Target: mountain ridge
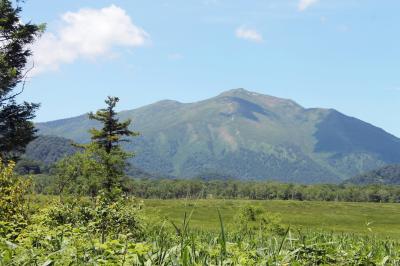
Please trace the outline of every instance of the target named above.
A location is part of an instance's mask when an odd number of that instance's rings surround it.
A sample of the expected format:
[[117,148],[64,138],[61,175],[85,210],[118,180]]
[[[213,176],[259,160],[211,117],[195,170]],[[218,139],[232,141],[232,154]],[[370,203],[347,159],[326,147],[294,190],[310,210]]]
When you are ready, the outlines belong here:
[[400,164],[393,165],[388,165],[378,169],[373,170],[351,178],[346,180],[345,184],[366,185],[400,185]]
[[[194,177],[201,174],[214,172],[219,175],[227,175],[245,179],[263,179],[303,183],[319,183],[324,182],[337,183],[344,179],[389,163],[400,162],[400,139],[372,125],[355,118],[347,116],[334,109],[318,108],[305,108],[294,101],[240,89],[234,89],[202,101],[190,103],[183,103],[172,100],[165,100],[131,110],[126,110],[119,113],[120,119],[133,119],[133,129],[141,132],[142,136],[133,140],[126,148],[137,152],[137,157],[131,162],[148,172],[177,177]],[[85,114],[77,117],[37,124],[41,134],[61,136],[80,142],[86,142],[90,139],[87,130],[99,124],[89,120]]]

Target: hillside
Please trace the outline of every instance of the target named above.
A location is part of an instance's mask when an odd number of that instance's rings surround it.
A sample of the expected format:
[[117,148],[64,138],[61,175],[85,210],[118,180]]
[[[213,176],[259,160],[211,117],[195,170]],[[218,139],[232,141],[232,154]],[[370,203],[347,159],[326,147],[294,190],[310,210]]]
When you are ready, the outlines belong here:
[[[71,140],[66,138],[54,136],[42,135],[33,141],[27,146],[26,151],[22,159],[24,159],[18,163],[18,169],[23,173],[28,173],[34,169],[33,173],[38,173],[49,167],[54,163],[63,158],[74,154],[80,149],[72,145],[74,142]],[[138,178],[160,178],[160,176],[148,173],[137,167],[133,165],[129,165],[126,170],[126,174],[133,177]],[[35,169],[39,167],[41,169]],[[27,169],[20,169],[25,168]]]
[[374,170],[368,172],[357,176],[350,179],[345,182],[348,183],[360,185],[378,184],[391,185],[400,185],[400,165],[398,164],[396,165],[390,165]]
[[46,136],[42,135],[44,136],[40,136],[29,144],[26,149],[24,156],[24,158],[41,162],[48,165],[53,163],[66,156],[74,154],[78,149],[72,145],[73,141],[62,137],[52,136]]
[[[331,109],[307,109],[292,101],[247,91],[242,89],[238,89],[225,92],[213,98],[195,103],[183,103],[167,100],[136,109],[120,112],[120,118],[133,120],[134,129],[141,132],[141,136],[126,146],[127,149],[136,151],[137,157],[132,161],[134,165],[148,172],[180,177],[193,177],[206,174],[225,175],[245,179],[274,180],[304,183],[338,182],[351,176],[392,163],[400,162],[400,140],[381,129],[357,119],[345,115]],[[98,125],[85,115],[77,117],[37,124],[41,134],[61,136],[79,142],[89,141],[88,129]]]

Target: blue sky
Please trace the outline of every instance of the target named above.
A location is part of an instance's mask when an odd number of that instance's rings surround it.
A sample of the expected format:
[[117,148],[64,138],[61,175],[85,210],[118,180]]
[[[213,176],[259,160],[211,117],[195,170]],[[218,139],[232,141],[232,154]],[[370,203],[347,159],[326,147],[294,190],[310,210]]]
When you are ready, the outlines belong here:
[[[36,121],[45,121],[75,116],[102,107],[104,99],[108,94],[121,97],[120,109],[132,109],[164,99],[172,99],[187,102],[197,101],[214,96],[226,90],[240,88],[294,100],[306,107],[334,108],[383,128],[400,137],[400,15],[400,0],[265,0],[261,1],[241,0],[159,0],[155,1],[63,0],[28,0],[23,6],[23,21],[47,22],[47,31],[35,47],[35,69],[24,93],[24,99],[42,103]],[[101,25],[115,27],[107,31]]]

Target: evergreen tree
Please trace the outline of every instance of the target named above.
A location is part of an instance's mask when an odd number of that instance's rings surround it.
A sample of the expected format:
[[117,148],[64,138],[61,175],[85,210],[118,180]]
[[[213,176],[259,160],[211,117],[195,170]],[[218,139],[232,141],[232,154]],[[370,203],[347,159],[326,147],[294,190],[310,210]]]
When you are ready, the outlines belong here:
[[20,7],[14,8],[11,1],[7,0],[0,0],[0,159],[5,160],[12,159],[16,160],[23,151],[28,143],[34,139],[35,131],[33,124],[30,120],[35,117],[35,111],[40,105],[26,102],[20,104],[16,102],[16,97],[22,93],[24,89],[26,79],[29,72],[26,68],[28,58],[32,55],[29,47],[44,29],[44,25],[36,25],[29,23],[22,23],[19,15],[21,11]]
[[133,131],[129,130],[129,126],[131,123],[131,119],[120,123],[115,111],[115,107],[119,100],[119,98],[109,96],[105,102],[108,106],[106,108],[98,110],[96,114],[90,113],[89,116],[90,119],[99,121],[103,124],[103,128],[99,130],[94,128],[90,130],[92,141],[104,148],[107,153],[111,153],[112,149],[119,148],[119,142],[126,142],[130,140],[126,139],[123,139],[123,137],[138,136],[138,133]]
[[120,143],[129,141],[128,137],[138,136],[139,133],[129,130],[131,120],[120,122],[115,111],[115,107],[119,100],[117,97],[109,97],[106,101],[107,107],[103,109],[98,110],[95,114],[91,113],[89,114],[89,118],[101,122],[103,126],[102,129],[96,129],[94,128],[90,130],[92,142],[91,145],[87,146],[88,150],[95,154],[100,164],[104,167],[105,173],[105,177],[103,180],[103,187],[110,193],[114,188],[118,188],[127,165],[126,160],[130,157],[134,156],[134,154],[125,152],[121,147]]

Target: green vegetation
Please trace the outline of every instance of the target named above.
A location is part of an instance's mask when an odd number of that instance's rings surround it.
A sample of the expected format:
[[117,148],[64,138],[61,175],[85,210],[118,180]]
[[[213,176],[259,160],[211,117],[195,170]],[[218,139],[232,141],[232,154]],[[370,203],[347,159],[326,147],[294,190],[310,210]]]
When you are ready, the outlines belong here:
[[106,101],[107,107],[90,116],[102,122],[103,129],[92,129],[92,143],[79,146],[83,149],[57,162],[53,170],[56,178],[51,182],[42,175],[36,176],[33,180],[36,189],[53,188],[59,197],[28,196],[29,180],[14,174],[14,162],[0,166],[0,263],[6,265],[261,265],[322,265],[326,264],[347,265],[388,265],[400,263],[400,243],[397,239],[400,233],[393,225],[398,221],[398,204],[363,204],[284,201],[216,200],[211,199],[181,200],[146,200],[144,204],[130,195],[135,192],[151,195],[160,195],[165,198],[173,196],[180,197],[210,197],[228,195],[235,197],[256,197],[262,195],[291,198],[306,197],[307,193],[330,200],[339,199],[339,188],[346,192],[347,187],[317,185],[313,186],[235,181],[165,180],[129,180],[125,178],[126,159],[133,155],[124,151],[120,145],[123,136],[138,135],[128,129],[130,121],[120,123],[113,110],[118,99],[110,98]]
[[79,148],[73,145],[73,141],[66,139],[54,136],[39,136],[34,140],[27,145],[24,155],[20,159],[17,164],[15,171],[21,175],[34,174],[46,174],[50,173],[56,162],[66,157],[74,154],[79,151]]
[[[143,134],[125,147],[126,150],[135,150],[137,156],[129,162],[146,172],[163,176],[172,176],[180,178],[189,178],[207,175],[231,177],[247,180],[271,180],[296,183],[339,183],[343,180],[390,163],[400,162],[400,140],[378,128],[356,119],[344,115],[334,110],[322,109],[306,109],[292,101],[242,90],[232,90],[210,99],[199,102],[186,104],[173,101],[163,101],[137,109],[119,113],[119,118],[135,120],[135,128]],[[87,143],[91,139],[87,131],[92,127],[98,125],[86,115],[73,118],[37,124],[41,134],[58,136],[68,138],[80,143]]]
[[280,200],[268,201],[240,200],[208,199],[202,200],[160,200],[150,199],[144,201],[144,213],[149,217],[155,220],[161,220],[165,218],[176,223],[180,222],[185,212],[189,213],[193,208],[194,210],[191,221],[192,228],[215,231],[219,231],[219,222],[217,210],[219,210],[224,218],[226,227],[232,230],[237,226],[237,222],[233,219],[241,208],[250,207],[259,208],[270,214],[276,215],[281,218],[281,223],[285,228],[291,226],[292,230],[301,229],[308,231],[322,231],[329,232],[376,236],[382,238],[389,237],[393,239],[400,239],[400,229],[398,225],[400,217],[400,205],[396,204],[358,203],[322,202],[278,201]]
[[31,54],[30,48],[35,40],[45,27],[29,23],[23,23],[20,17],[21,8],[13,8],[12,1],[6,0],[1,0],[0,3],[0,160],[6,161],[9,159],[17,160],[24,151],[27,144],[34,139],[34,135],[36,131],[31,121],[35,116],[35,112],[39,105],[31,103],[25,102],[21,104],[17,103],[16,99],[24,90],[25,82],[28,74],[31,67],[27,67],[27,61]]
[[48,166],[54,163],[67,156],[73,155],[75,153],[79,151],[79,147],[73,146],[73,141],[64,138],[53,136],[37,136],[39,137],[29,143],[27,147],[24,155],[22,159],[35,161],[40,162],[44,165]]
[[348,180],[346,180],[346,183],[353,184],[361,185],[372,184],[397,185],[400,185],[400,165],[390,165],[383,167],[357,176]]
[[[358,187],[351,185],[300,185],[222,179],[230,176],[271,179],[285,177],[285,181],[317,182],[336,181],[346,173],[364,169],[363,163],[370,165],[383,163],[399,144],[397,139],[369,125],[327,110],[307,110],[291,101],[235,90],[201,103],[185,105],[169,101],[139,110],[137,114],[145,114],[139,122],[148,136],[135,143],[145,156],[136,161],[146,169],[170,175],[199,175],[199,179],[190,180],[154,179],[128,179],[126,171],[146,175],[142,170],[129,166],[127,160],[135,156],[121,147],[139,134],[130,129],[131,120],[119,121],[132,116],[131,112],[115,113],[118,97],[108,97],[105,108],[78,119],[84,121],[83,128],[89,127],[90,143],[71,146],[72,142],[58,137],[43,137],[30,144],[23,159],[17,165],[9,158],[18,159],[28,142],[34,138],[35,129],[30,121],[38,105],[26,103],[17,105],[13,91],[22,82],[22,93],[26,75],[24,71],[30,52],[28,48],[43,28],[29,23],[25,24],[19,19],[20,8],[13,8],[10,1],[0,0],[0,265],[205,265],[400,265],[400,231],[398,227],[400,204],[344,203],[340,201],[400,202],[400,188],[381,185]],[[41,130],[62,132],[66,124],[73,138],[80,135],[80,129],[74,132],[68,120],[42,125]],[[386,151],[376,143],[370,143],[371,138],[380,140]],[[358,131],[364,131],[364,138],[357,138]],[[327,137],[334,142],[333,146],[325,143]],[[218,175],[222,180],[208,180]],[[283,134],[295,130],[297,135]]]
[[[394,204],[338,204],[318,203],[269,201],[265,202],[209,200],[191,201],[178,200],[172,201],[146,201],[144,207],[137,201],[127,198],[117,204],[101,205],[101,195],[94,202],[83,199],[65,199],[63,205],[56,201],[50,203],[38,198],[44,206],[35,211],[29,218],[29,223],[22,228],[17,238],[1,235],[0,240],[0,262],[6,265],[151,265],[282,265],[396,265],[400,262],[400,244],[397,240],[400,232],[394,227],[398,218],[398,206]],[[367,220],[364,224],[358,216],[363,212],[376,215],[364,218],[378,218],[377,224]],[[337,226],[329,229],[341,219],[343,229]],[[318,216],[327,227],[319,227]],[[345,227],[352,233],[340,233]],[[284,217],[293,221],[289,227]],[[159,218],[168,213],[169,220]],[[3,233],[5,228],[3,221],[0,225]],[[386,239],[389,234],[392,240]],[[344,220],[351,220],[349,224]]]
[[128,153],[123,150],[119,144],[121,142],[127,142],[130,141],[122,137],[135,136],[139,134],[128,129],[131,121],[120,122],[116,116],[115,107],[119,99],[115,97],[110,97],[105,101],[107,107],[96,112],[96,114],[90,114],[90,118],[102,122],[103,128],[99,130],[94,128],[90,130],[92,143],[78,146],[83,150],[61,160],[55,165],[56,179],[58,190],[57,194],[61,195],[68,189],[68,194],[85,195],[90,195],[94,197],[103,192],[112,198],[120,194],[125,176],[124,172],[127,166],[126,160],[135,155],[132,153]]
[[[318,184],[312,185],[290,184],[271,182],[243,181],[235,180],[209,180],[195,179],[191,180],[163,179],[139,179],[123,178],[121,185],[126,194],[140,198],[147,199],[195,199],[199,198],[204,199],[208,198],[223,199],[278,200],[316,201],[345,202],[369,202],[392,203],[400,203],[400,186],[390,185],[367,185],[363,186],[348,184],[335,185],[331,184]],[[36,175],[31,177],[35,182],[34,192],[42,194],[55,195],[59,194],[58,188],[59,180],[57,176],[47,175]],[[58,165],[64,164],[62,172],[66,174],[66,178],[75,175],[85,176],[82,172],[76,171],[75,165],[82,165],[86,160],[82,154],[69,158],[61,161]],[[90,177],[81,178],[78,188],[80,188],[82,196],[91,196],[89,192],[81,189],[90,186],[96,179],[93,171],[88,171],[85,173]],[[67,173],[66,168],[69,167],[71,173]],[[74,179],[76,183],[78,179]]]

